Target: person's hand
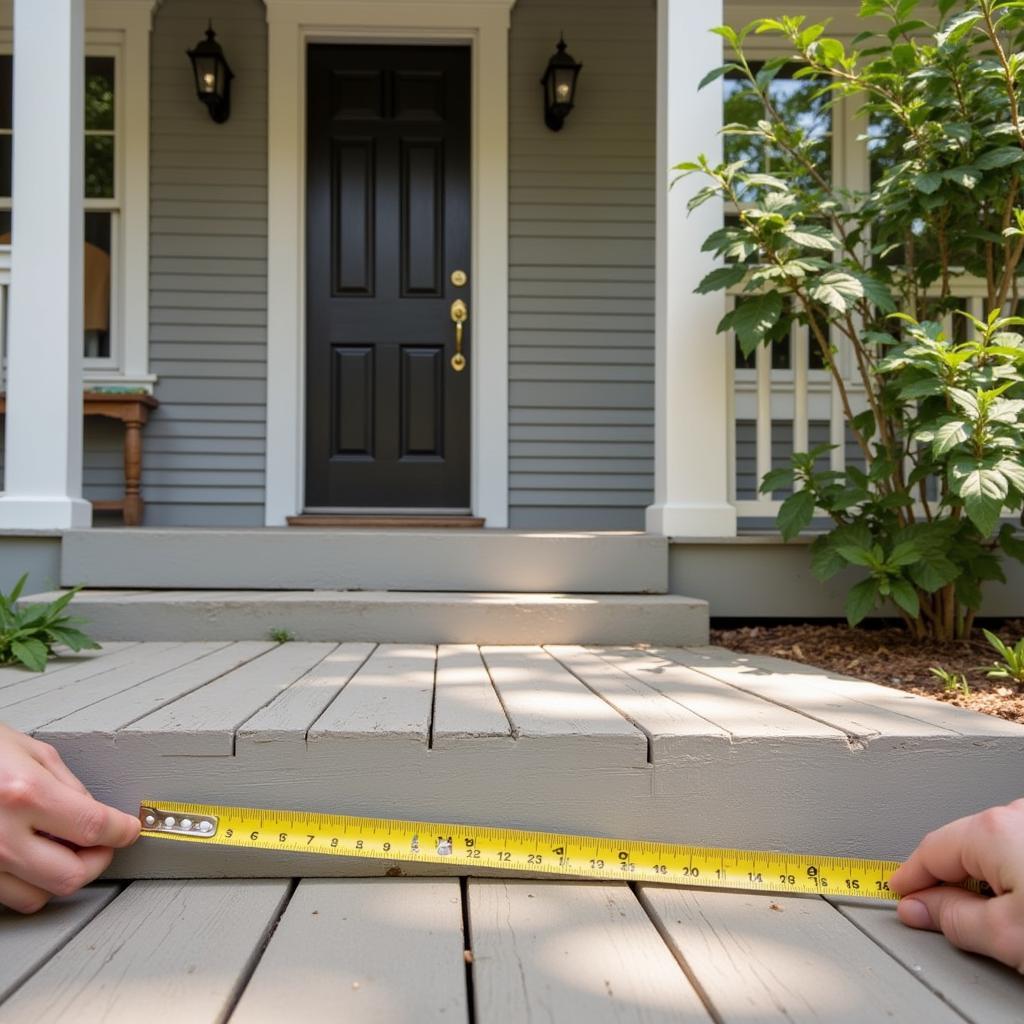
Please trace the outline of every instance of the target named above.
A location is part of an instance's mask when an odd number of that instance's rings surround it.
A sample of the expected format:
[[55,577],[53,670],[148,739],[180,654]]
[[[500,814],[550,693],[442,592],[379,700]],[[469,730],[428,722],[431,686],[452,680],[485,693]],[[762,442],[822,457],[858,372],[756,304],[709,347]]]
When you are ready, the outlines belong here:
[[70,771],[53,748],[0,724],[0,904],[22,913],[32,913],[43,907],[54,895],[70,895],[102,873],[110,863],[115,847],[125,847],[136,841],[141,826],[137,818],[97,802]]
[[[956,821],[928,834],[905,864],[890,878],[890,887],[903,897],[898,908],[900,920],[911,927],[941,931],[956,947],[993,957],[1024,973],[1024,798],[1004,807],[997,807]],[[968,877],[987,882],[996,895],[989,899],[956,886]],[[938,882],[952,883],[943,888]]]

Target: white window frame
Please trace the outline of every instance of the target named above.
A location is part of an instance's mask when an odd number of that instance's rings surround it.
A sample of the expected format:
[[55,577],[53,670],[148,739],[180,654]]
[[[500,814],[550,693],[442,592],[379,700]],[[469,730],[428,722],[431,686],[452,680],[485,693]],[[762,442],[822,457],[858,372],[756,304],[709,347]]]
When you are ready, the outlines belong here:
[[[150,39],[153,13],[161,0],[88,0],[86,7],[85,56],[112,56],[115,60],[115,199],[84,199],[85,211],[111,210],[111,240],[110,358],[84,360],[83,383],[87,388],[108,385],[142,387],[151,392],[157,379],[149,370],[149,223]],[[12,0],[0,0],[0,53],[13,52]]]

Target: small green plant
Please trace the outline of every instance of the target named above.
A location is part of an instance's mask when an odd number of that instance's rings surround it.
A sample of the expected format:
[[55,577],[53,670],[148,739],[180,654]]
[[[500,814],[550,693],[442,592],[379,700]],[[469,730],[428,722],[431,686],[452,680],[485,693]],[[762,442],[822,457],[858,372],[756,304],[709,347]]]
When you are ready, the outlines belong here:
[[17,582],[9,594],[0,593],[0,664],[21,664],[34,671],[42,671],[57,644],[63,644],[72,650],[99,649],[101,645],[77,628],[84,620],[64,614],[64,610],[82,587],[72,588],[55,601],[48,604],[34,604],[16,607],[28,577],[27,572]]
[[984,630],[984,635],[990,644],[1002,658],[1002,664],[997,662],[992,665],[987,674],[989,678],[994,678],[1011,680],[1019,686],[1024,686],[1024,638],[1020,639],[1012,648],[1005,643],[997,636],[988,630]]
[[296,640],[295,634],[291,631],[282,627],[277,627],[269,630],[269,639],[275,643],[282,644]]
[[971,691],[965,673],[955,673],[940,667],[932,667],[928,671],[943,683],[943,688],[946,693],[962,693],[965,697],[970,696]]

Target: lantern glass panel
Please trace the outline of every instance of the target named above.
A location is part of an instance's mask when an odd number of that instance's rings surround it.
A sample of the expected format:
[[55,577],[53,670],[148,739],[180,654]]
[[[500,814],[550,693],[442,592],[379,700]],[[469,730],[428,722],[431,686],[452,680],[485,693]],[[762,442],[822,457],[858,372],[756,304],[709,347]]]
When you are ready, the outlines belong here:
[[560,68],[555,70],[553,77],[553,104],[557,106],[572,105],[573,99],[575,76],[575,70],[570,68]]

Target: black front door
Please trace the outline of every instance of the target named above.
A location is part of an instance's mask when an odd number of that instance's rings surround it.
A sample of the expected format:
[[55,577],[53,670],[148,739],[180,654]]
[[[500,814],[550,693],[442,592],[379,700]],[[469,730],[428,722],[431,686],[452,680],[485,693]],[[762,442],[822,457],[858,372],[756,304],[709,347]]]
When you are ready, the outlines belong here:
[[452,317],[453,303],[460,299],[470,316],[469,50],[464,47],[424,46],[313,45],[308,56],[306,508],[469,509],[471,318],[463,327],[461,371],[453,367],[457,326]]

